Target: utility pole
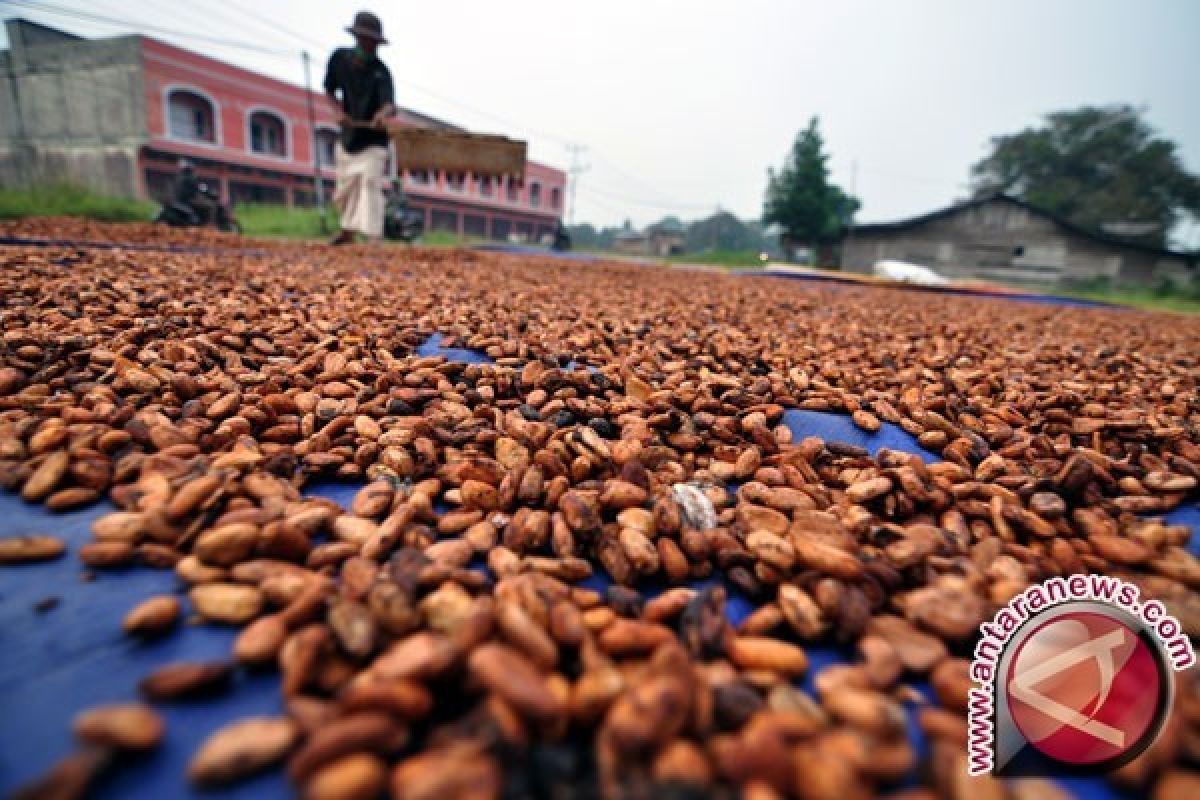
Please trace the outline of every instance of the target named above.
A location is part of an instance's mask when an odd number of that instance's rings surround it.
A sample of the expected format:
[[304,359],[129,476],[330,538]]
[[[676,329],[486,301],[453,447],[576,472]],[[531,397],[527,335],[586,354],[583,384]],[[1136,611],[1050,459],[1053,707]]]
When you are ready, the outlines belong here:
[[326,223],[319,146],[314,105],[312,96],[310,70],[310,56],[306,49],[302,54],[305,78],[307,110],[310,125],[311,141],[311,150],[313,162],[313,175],[316,206],[319,214],[322,233],[326,233]]
[[590,169],[591,165],[583,163],[582,156],[587,150],[586,146],[578,144],[569,144],[565,147],[571,154],[571,163],[568,171],[570,178],[569,188],[570,194],[569,200],[570,206],[568,214],[568,225],[573,225],[575,220],[576,202],[576,193],[579,177]]

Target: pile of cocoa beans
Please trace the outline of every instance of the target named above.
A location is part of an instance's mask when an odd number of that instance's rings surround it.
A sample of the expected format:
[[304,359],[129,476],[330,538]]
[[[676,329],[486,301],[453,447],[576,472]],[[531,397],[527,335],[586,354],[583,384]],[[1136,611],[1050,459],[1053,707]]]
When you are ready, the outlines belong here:
[[[1200,635],[1200,562],[1186,550],[1191,531],[1160,516],[1196,498],[1200,467],[1200,318],[1120,310],[1064,308],[929,293],[448,250],[271,245],[254,254],[0,247],[0,484],[27,500],[65,511],[108,498],[119,510],[99,518],[78,556],[91,570],[136,564],[175,571],[186,593],[149,599],[112,623],[136,637],[167,636],[186,614],[241,629],[228,661],[171,665],[141,680],[142,701],[81,711],[74,728],[81,746],[22,796],[79,797],[98,773],[159,745],[165,729],[154,702],[226,688],[235,670],[278,670],[286,715],[241,720],[213,734],[192,758],[187,781],[224,785],[280,764],[304,798],[687,797],[804,798],[1068,798],[1057,783],[966,777],[968,662],[981,623],[1031,583],[1080,571],[1118,575],[1163,601],[1192,637]],[[1167,729],[1147,752],[1109,776],[1123,790],[1164,800],[1200,797],[1200,682],[1180,673]],[[866,431],[899,425],[941,460],[794,434],[781,420],[787,408],[843,413]],[[43,535],[0,540],[0,565],[63,556],[63,542]],[[492,363],[466,364],[415,352],[432,335],[487,355]],[[348,509],[304,491],[324,478],[363,483]],[[808,651],[839,646],[851,660],[810,674]],[[931,745],[920,758],[905,728],[912,715]],[[736,626],[725,608],[736,594],[754,607]],[[689,486],[711,518],[681,502],[678,486]],[[932,702],[913,687],[928,680]]]

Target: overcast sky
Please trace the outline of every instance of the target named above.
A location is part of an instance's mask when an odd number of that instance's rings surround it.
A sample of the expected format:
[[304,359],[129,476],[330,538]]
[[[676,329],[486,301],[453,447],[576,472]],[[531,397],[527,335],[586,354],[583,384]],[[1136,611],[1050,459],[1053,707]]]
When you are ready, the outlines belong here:
[[[440,0],[375,3],[391,43],[382,53],[395,76],[399,103],[478,129],[530,138],[532,157],[566,169],[571,160],[567,142],[586,146],[575,221],[611,224],[628,217],[640,225],[670,213],[692,219],[720,206],[745,217],[759,217],[768,166],[781,163],[795,134],[814,115],[820,116],[834,179],[862,199],[861,221],[890,220],[931,210],[964,196],[969,167],[984,154],[989,137],[1035,124],[1045,112],[1088,104],[1130,103],[1144,108],[1152,125],[1180,145],[1187,168],[1200,172],[1200,3],[1195,0],[921,0],[852,1],[718,0]],[[350,41],[342,30],[362,4],[324,0],[31,0],[44,4],[281,50],[312,49],[319,83],[328,48]],[[168,35],[152,34],[291,81],[304,80],[299,56],[261,54]],[[4,16],[21,15],[88,35],[116,34],[129,27],[86,21],[0,0]],[[1200,243],[1200,223],[1180,232],[1188,242]]]

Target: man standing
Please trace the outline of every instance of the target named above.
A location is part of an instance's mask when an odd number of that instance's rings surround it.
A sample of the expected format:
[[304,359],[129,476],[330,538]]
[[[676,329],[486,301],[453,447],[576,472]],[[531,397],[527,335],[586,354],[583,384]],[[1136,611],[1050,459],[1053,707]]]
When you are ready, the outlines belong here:
[[338,112],[341,134],[335,153],[336,187],[333,200],[341,215],[341,232],[333,239],[332,244],[351,244],[358,233],[366,235],[370,241],[378,241],[382,235],[384,218],[384,175],[389,139],[383,123],[395,113],[392,79],[389,70],[376,55],[379,45],[387,44],[379,17],[366,11],[356,14],[353,25],[345,30],[355,35],[356,47],[336,49],[329,60],[324,85],[327,96]]

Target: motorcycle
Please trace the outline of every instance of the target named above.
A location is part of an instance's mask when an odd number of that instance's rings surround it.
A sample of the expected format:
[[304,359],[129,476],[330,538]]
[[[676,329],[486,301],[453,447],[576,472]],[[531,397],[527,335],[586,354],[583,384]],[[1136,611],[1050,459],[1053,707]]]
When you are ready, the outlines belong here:
[[390,240],[412,243],[424,233],[424,213],[409,208],[403,192],[394,189],[389,191],[385,205],[384,237]]
[[569,233],[560,222],[556,227],[551,245],[551,249],[556,252],[567,252],[571,250],[572,242]]
[[221,201],[215,190],[202,183],[198,188],[199,193],[209,200],[209,207],[195,205],[174,200],[170,200],[163,204],[153,221],[175,227],[214,227],[223,232],[241,233],[240,225],[227,207]]

